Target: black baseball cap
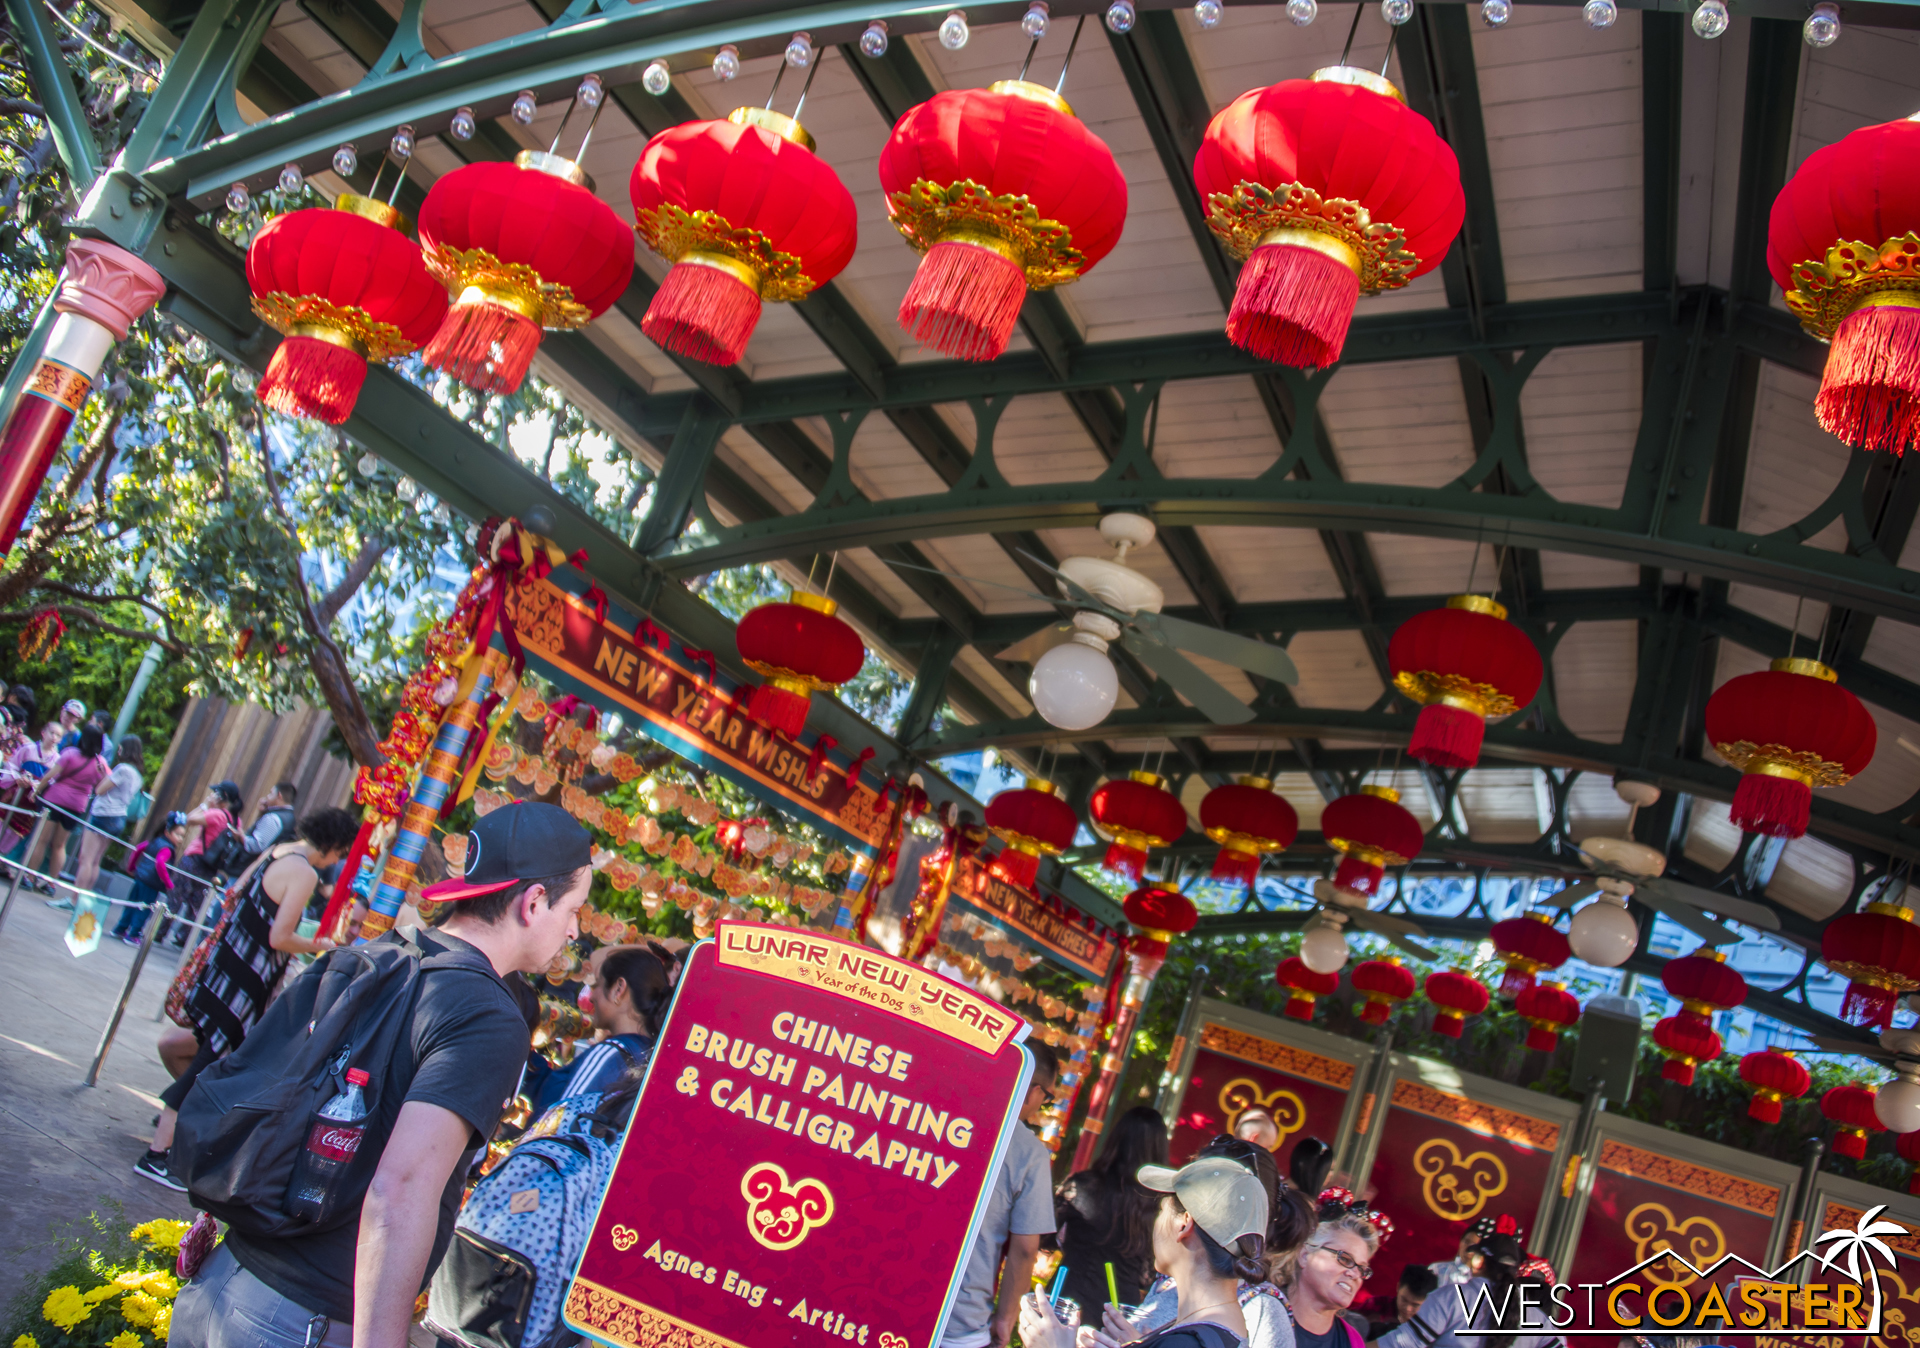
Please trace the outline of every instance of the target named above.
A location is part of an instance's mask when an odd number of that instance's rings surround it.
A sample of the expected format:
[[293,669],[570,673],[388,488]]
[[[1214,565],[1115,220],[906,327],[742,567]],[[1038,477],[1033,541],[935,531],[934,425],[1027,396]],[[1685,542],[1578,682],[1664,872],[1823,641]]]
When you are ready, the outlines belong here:
[[500,891],[523,879],[569,873],[592,864],[591,835],[563,809],[552,804],[520,802],[501,807],[477,820],[467,838],[464,874],[423,888],[422,901],[455,902]]

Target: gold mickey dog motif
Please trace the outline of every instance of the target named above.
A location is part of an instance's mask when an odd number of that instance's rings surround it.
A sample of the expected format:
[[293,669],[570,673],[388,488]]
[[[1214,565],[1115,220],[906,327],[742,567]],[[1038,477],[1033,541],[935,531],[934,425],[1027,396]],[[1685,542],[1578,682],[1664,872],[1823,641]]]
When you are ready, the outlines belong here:
[[1636,1259],[1642,1260],[1666,1251],[1672,1257],[1641,1269],[1640,1273],[1657,1286],[1685,1287],[1698,1279],[1678,1262],[1683,1258],[1696,1268],[1705,1268],[1728,1251],[1727,1237],[1716,1222],[1700,1214],[1678,1221],[1672,1211],[1658,1202],[1646,1202],[1633,1209],[1623,1221],[1623,1229],[1627,1237],[1635,1242]]
[[905,1336],[894,1334],[890,1332],[883,1332],[880,1337],[880,1348],[908,1348],[908,1341]]
[[1256,1107],[1264,1109],[1271,1115],[1283,1141],[1290,1134],[1302,1128],[1306,1120],[1306,1107],[1295,1093],[1282,1086],[1263,1092],[1259,1084],[1249,1078],[1236,1078],[1222,1087],[1218,1097],[1219,1106],[1231,1126],[1245,1110]]
[[742,1178],[741,1192],[748,1201],[748,1230],[755,1240],[771,1250],[784,1251],[799,1245],[812,1230],[826,1223],[834,1213],[834,1202],[830,1191],[820,1182],[809,1178],[791,1182],[780,1165],[764,1161],[750,1168]]
[[615,1224],[610,1230],[610,1237],[616,1250],[624,1252],[632,1248],[639,1240],[639,1231],[621,1224]]
[[1423,1144],[1412,1157],[1415,1170],[1423,1177],[1422,1195],[1430,1210],[1448,1221],[1468,1220],[1479,1214],[1489,1200],[1506,1190],[1509,1180],[1506,1168],[1497,1156],[1485,1151],[1475,1151],[1463,1157],[1453,1142],[1445,1138],[1434,1138]]

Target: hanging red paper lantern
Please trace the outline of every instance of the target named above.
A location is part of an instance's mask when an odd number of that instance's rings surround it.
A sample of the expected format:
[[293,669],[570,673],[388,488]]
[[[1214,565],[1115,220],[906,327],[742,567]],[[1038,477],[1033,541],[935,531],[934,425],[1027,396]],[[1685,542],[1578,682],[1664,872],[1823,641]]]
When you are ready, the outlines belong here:
[[1559,1034],[1579,1021],[1580,1008],[1576,998],[1565,989],[1565,984],[1553,981],[1539,981],[1524,989],[1515,1000],[1515,1010],[1531,1027],[1525,1041],[1528,1048],[1551,1053],[1557,1046]]
[[1801,1098],[1811,1086],[1811,1074],[1791,1053],[1776,1046],[1769,1046],[1766,1050],[1749,1053],[1742,1057],[1738,1070],[1743,1081],[1755,1089],[1748,1111],[1748,1116],[1766,1123],[1779,1123],[1784,1100]]
[[1484,983],[1464,969],[1438,970],[1426,978],[1424,988],[1426,995],[1437,1009],[1432,1028],[1435,1033],[1446,1037],[1461,1038],[1466,1018],[1483,1013],[1490,1003],[1490,992]]
[[1128,947],[1138,961],[1143,958],[1152,962],[1156,969],[1175,938],[1192,930],[1198,921],[1199,911],[1186,897],[1176,891],[1156,886],[1147,886],[1128,895],[1122,906],[1126,918],[1136,929]]
[[1279,986],[1289,991],[1290,998],[1285,1008],[1285,1014],[1296,1019],[1311,1020],[1317,998],[1332,994],[1340,986],[1338,973],[1321,974],[1310,968],[1297,956],[1291,956],[1277,964],[1275,977]]
[[634,262],[633,233],[594,192],[592,181],[576,163],[553,154],[522,150],[511,163],[476,161],[436,180],[420,210],[419,231],[427,262],[454,301],[423,355],[425,362],[479,391],[511,394],[522,384],[545,329],[576,329],[606,311],[630,283]]
[[1501,997],[1516,997],[1534,984],[1538,974],[1560,967],[1572,954],[1568,938],[1552,926],[1553,915],[1545,911],[1496,922],[1491,929],[1492,941],[1506,968],[1500,987]]
[[1683,1086],[1692,1085],[1698,1064],[1717,1058],[1723,1050],[1723,1041],[1707,1021],[1682,1014],[1664,1018],[1655,1025],[1652,1038],[1667,1058],[1661,1073],[1665,1079]]
[[1384,1023],[1397,1005],[1413,995],[1416,988],[1415,975],[1396,957],[1359,962],[1351,972],[1351,985],[1362,995],[1364,1002],[1358,1014],[1360,1020],[1372,1024]]
[[1856,696],[1837,685],[1835,671],[1814,660],[1785,658],[1772,661],[1770,669],[1735,677],[1715,691],[1704,710],[1705,734],[1721,757],[1744,773],[1732,801],[1731,820],[1744,831],[1785,838],[1802,837],[1808,826],[1812,788],[1841,786],[1865,768],[1873,757],[1877,738],[1876,724]]
[[895,228],[924,256],[899,311],[899,322],[921,342],[960,360],[992,360],[1004,351],[1028,288],[1046,289],[1078,279],[1110,252],[1120,237],[1127,210],[1127,184],[1107,146],[1074,117],[1066,101],[1045,86],[1015,80],[996,82],[989,89],[941,92],[901,116],[879,158],[878,174]]
[[1439,265],[1464,221],[1465,201],[1456,157],[1427,119],[1408,109],[1398,88],[1366,70],[1337,66],[1241,95],[1211,120],[1194,162],[1194,181],[1212,230],[1235,258],[1245,259],[1226,328],[1230,341],[1262,359],[1299,368],[1321,368],[1338,362],[1358,296],[1400,287]]
[[766,681],[752,691],[746,706],[748,717],[795,739],[804,731],[812,692],[837,688],[856,676],[864,663],[867,650],[854,628],[836,617],[837,602],[805,591],[795,591],[789,602],[760,604],[742,617],[736,631],[736,644],[742,660]]
[[257,388],[260,401],[284,414],[342,424],[350,416],[371,360],[386,360],[417,349],[433,337],[447,310],[446,292],[426,267],[419,246],[406,236],[411,224],[394,207],[363,197],[342,193],[331,209],[313,208],[277,216],[259,230],[247,252],[247,272],[255,314],[284,336]]
[[762,301],[798,301],[842,271],[854,254],[858,230],[854,200],[832,168],[814,154],[814,140],[797,121],[769,109],[751,107],[736,109],[727,118],[681,123],[650,139],[631,173],[630,192],[640,238],[656,253],[673,264],[642,321],[642,331],[664,350],[708,363],[732,365],[742,357],[760,315]]
[[1848,1022],[1883,1030],[1889,1027],[1898,996],[1920,988],[1920,925],[1916,925],[1912,909],[1896,904],[1875,901],[1861,911],[1831,918],[1822,933],[1821,958],[1830,970],[1851,980],[1840,1012]]
[[1386,868],[1405,866],[1424,846],[1424,833],[1416,816],[1398,804],[1400,794],[1391,787],[1363,785],[1357,793],[1337,798],[1324,808],[1321,819],[1322,834],[1329,847],[1342,854],[1333,884],[1370,898],[1376,894]]
[[1299,819],[1291,804],[1273,792],[1271,779],[1243,774],[1234,783],[1215,787],[1201,800],[1200,819],[1208,838],[1222,846],[1211,869],[1212,878],[1253,884],[1264,855],[1282,852],[1296,839]]
[[1896,1134],[1895,1148],[1898,1155],[1915,1167],[1909,1179],[1908,1189],[1909,1195],[1920,1195],[1920,1131]]
[[1028,777],[1022,788],[1001,791],[988,804],[985,811],[985,826],[1006,845],[990,866],[991,873],[1011,884],[1031,890],[1042,855],[1057,856],[1072,844],[1079,822],[1072,809],[1057,794],[1054,784],[1038,777]]
[[1149,848],[1168,846],[1184,834],[1187,828],[1186,810],[1175,795],[1166,789],[1162,778],[1150,772],[1134,771],[1125,780],[1109,780],[1093,792],[1089,806],[1091,818],[1111,839],[1102,864],[1106,870],[1138,881],[1143,876]]
[[57,650],[67,630],[57,608],[48,605],[34,612],[23,627],[16,643],[17,654],[23,662],[40,662],[49,659]]
[[1507,609],[1480,594],[1449,597],[1446,607],[1417,614],[1397,628],[1388,646],[1395,687],[1422,706],[1408,748],[1409,755],[1444,769],[1477,765],[1487,722],[1514,714],[1532,702],[1543,679],[1541,655],[1524,633],[1506,621]]
[[1733,1009],[1745,1002],[1749,986],[1740,974],[1726,964],[1725,953],[1704,945],[1688,955],[1669,960],[1662,968],[1662,981],[1668,992],[1682,1001],[1681,1017],[1708,1023],[1716,1012]]
[[1865,1157],[1868,1133],[1886,1131],[1875,1111],[1876,1088],[1854,1083],[1830,1088],[1820,1099],[1821,1114],[1838,1126],[1830,1146],[1834,1154],[1858,1160]]
[[1920,124],[1908,119],[1863,128],[1809,155],[1775,200],[1769,220],[1768,265],[1789,307],[1811,335],[1832,343],[1815,409],[1820,425],[1849,445],[1899,454],[1920,435],[1920,233]]

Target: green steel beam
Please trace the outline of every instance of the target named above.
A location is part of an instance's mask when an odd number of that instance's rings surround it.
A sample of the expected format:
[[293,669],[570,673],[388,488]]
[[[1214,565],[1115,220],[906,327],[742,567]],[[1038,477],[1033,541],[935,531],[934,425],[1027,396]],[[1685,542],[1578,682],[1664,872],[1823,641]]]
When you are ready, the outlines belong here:
[[1643,284],[1648,291],[1668,291],[1677,288],[1677,259],[1682,72],[1686,17],[1681,13],[1647,12],[1641,15],[1644,234],[1643,239]]
[[94,137],[52,23],[39,0],[6,0],[6,12],[26,61],[30,82],[47,119],[48,129],[77,196],[83,196],[100,173],[100,161]]

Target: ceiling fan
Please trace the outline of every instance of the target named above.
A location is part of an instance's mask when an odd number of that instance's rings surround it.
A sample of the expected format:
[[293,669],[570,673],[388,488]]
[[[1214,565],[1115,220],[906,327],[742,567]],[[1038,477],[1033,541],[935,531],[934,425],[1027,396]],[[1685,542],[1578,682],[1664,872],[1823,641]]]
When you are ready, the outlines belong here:
[[[1328,952],[1332,953],[1332,940],[1338,939],[1341,952],[1345,951],[1345,937],[1340,928],[1350,921],[1357,930],[1380,936],[1420,959],[1430,961],[1440,958],[1436,952],[1417,944],[1410,937],[1426,938],[1427,933],[1415,923],[1400,916],[1371,911],[1368,907],[1365,896],[1324,879],[1314,881],[1312,893],[1320,908],[1308,924],[1307,937],[1303,939],[1302,957],[1316,969],[1322,961],[1311,957],[1304,940],[1313,938],[1315,931],[1332,931],[1335,936],[1319,938],[1328,942]],[[1336,969],[1346,960],[1343,952],[1331,969]]]
[[[1904,1029],[1888,1029],[1879,1034],[1877,1047],[1871,1044],[1822,1036],[1812,1036],[1813,1043],[1823,1052],[1860,1056],[1894,1070],[1896,1080],[1879,1086],[1875,1096],[1875,1112],[1881,1123],[1896,1133],[1920,1132],[1920,1027]],[[1908,1009],[1920,1010],[1915,998],[1908,997]]]

